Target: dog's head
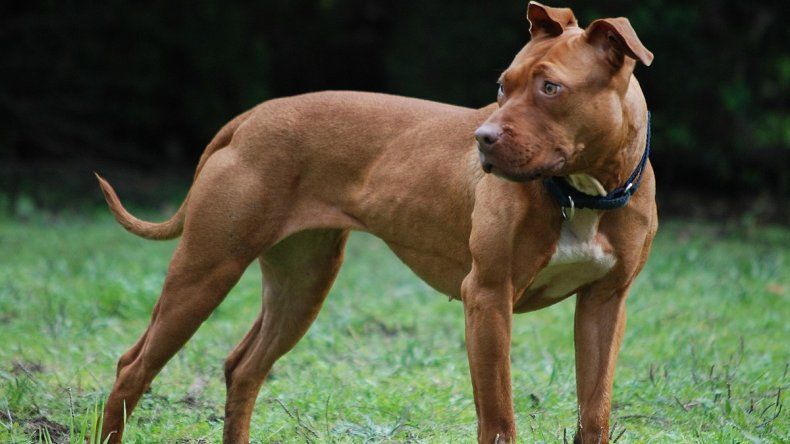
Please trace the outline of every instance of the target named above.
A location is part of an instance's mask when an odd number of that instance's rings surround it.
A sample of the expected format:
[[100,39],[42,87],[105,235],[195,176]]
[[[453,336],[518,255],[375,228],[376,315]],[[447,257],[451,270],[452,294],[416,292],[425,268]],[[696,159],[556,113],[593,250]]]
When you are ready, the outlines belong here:
[[594,20],[586,29],[580,28],[571,10],[566,8],[552,8],[530,1],[527,14],[530,25],[531,40],[516,56],[512,63],[499,78],[498,108],[475,133],[483,169],[510,180],[521,181],[551,176],[581,173],[607,155],[607,151],[622,145],[621,137],[627,101],[644,100],[641,91],[631,76],[637,60],[649,66],[654,56],[642,44],[626,17]]

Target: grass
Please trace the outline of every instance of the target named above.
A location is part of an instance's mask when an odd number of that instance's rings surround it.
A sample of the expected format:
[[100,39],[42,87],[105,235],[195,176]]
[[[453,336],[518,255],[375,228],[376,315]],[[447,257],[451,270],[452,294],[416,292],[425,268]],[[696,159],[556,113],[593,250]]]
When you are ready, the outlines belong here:
[[[704,223],[670,222],[662,225],[648,266],[637,281],[629,301],[629,322],[615,384],[613,418],[619,442],[720,442],[785,443],[790,441],[790,417],[785,407],[790,357],[790,230],[786,227],[724,227]],[[254,442],[472,442],[475,435],[475,416],[464,346],[462,305],[435,293],[415,277],[376,238],[356,233],[350,242],[345,266],[317,321],[298,346],[277,364],[259,396],[251,433]],[[89,435],[114,378],[115,361],[145,328],[175,244],[144,241],[122,231],[108,216],[27,221],[0,218],[0,442],[80,442]],[[164,369],[129,421],[125,442],[216,442],[221,439],[224,392],[223,359],[251,325],[259,308],[260,273],[253,267],[183,350]],[[571,437],[576,418],[572,332],[573,300],[515,318],[512,359],[515,402],[521,441],[555,443]]]

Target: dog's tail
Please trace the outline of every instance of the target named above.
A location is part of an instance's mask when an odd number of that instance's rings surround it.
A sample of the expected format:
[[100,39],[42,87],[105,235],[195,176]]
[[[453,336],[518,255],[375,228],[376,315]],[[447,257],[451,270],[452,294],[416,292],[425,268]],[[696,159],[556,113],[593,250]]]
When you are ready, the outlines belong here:
[[160,223],[154,223],[142,220],[133,215],[125,209],[115,191],[108,181],[101,177],[98,173],[94,173],[98,180],[106,201],[117,222],[128,231],[136,235],[147,239],[158,240],[164,240],[176,238],[181,234],[183,227],[185,208],[189,196],[184,200],[178,210],[171,218],[164,222]]
[[[143,238],[154,240],[166,240],[178,237],[182,234],[186,212],[186,207],[189,200],[189,193],[173,216],[166,221],[159,223],[153,223],[139,219],[126,210],[110,183],[97,173],[95,173],[106,201],[117,222],[128,231]],[[203,152],[197,165],[193,181],[197,179],[200,172],[212,154],[228,145],[237,129],[249,116],[253,110],[249,110],[230,121],[219,131]]]

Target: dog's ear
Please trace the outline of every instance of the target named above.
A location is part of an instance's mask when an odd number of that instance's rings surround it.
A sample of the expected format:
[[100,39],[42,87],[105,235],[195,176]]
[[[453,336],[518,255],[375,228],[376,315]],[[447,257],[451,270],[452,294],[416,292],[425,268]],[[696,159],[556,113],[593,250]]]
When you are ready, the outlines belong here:
[[530,23],[530,35],[534,39],[540,36],[557,36],[561,34],[565,28],[579,25],[571,9],[567,8],[557,8],[549,7],[533,1],[528,3],[527,17]]
[[627,18],[620,17],[595,20],[588,27],[585,32],[585,37],[589,43],[605,52],[610,63],[617,68],[623,65],[625,56],[640,61],[647,66],[651,65],[654,56],[642,43]]

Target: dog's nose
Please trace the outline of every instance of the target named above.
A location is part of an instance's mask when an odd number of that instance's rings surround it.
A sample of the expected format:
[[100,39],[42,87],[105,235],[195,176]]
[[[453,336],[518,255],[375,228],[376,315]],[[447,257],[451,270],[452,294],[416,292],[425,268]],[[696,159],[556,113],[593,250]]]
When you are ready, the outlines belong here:
[[494,145],[500,138],[502,133],[501,128],[496,125],[490,124],[484,124],[475,131],[475,137],[478,143],[480,151],[489,152],[492,145]]

